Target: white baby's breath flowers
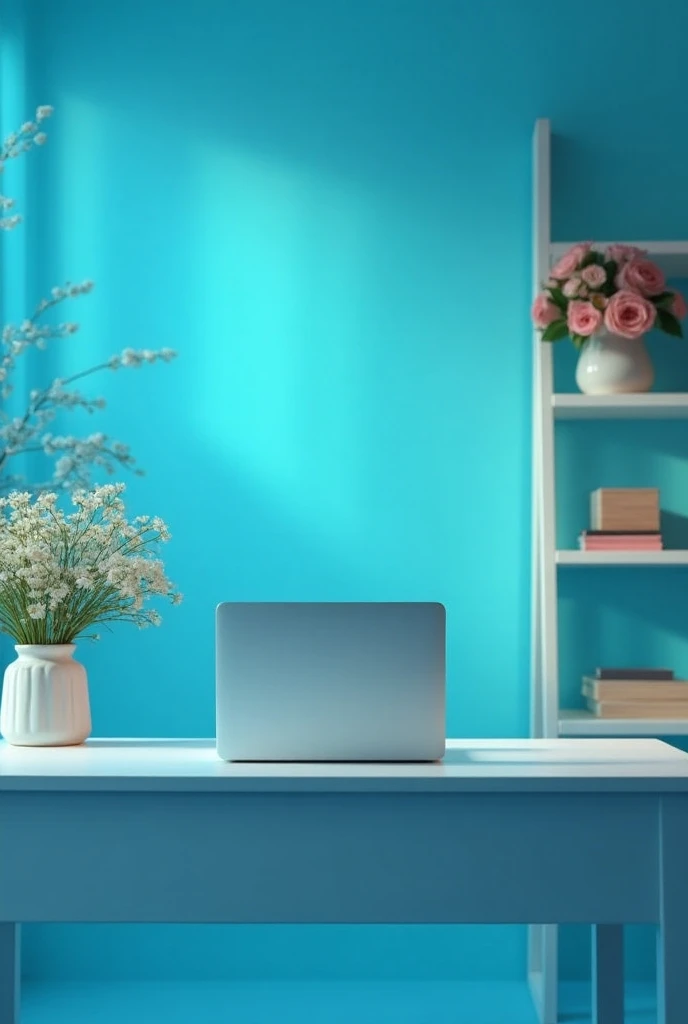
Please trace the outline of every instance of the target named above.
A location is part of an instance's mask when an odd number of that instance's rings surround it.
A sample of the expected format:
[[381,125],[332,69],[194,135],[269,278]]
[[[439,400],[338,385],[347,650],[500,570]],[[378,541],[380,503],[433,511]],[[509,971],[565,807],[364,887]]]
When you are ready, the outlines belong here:
[[113,484],[75,493],[71,499],[75,510],[66,514],[59,505],[56,493],[45,493],[33,499],[29,493],[17,491],[0,500],[0,630],[12,636],[17,644],[50,644],[71,643],[97,623],[128,621],[142,628],[162,622],[158,610],[145,606],[154,598],[164,598],[177,605],[183,598],[166,576],[163,563],[156,555],[157,546],[171,539],[166,524],[158,517],[140,517],[128,522],[121,497],[125,485]]

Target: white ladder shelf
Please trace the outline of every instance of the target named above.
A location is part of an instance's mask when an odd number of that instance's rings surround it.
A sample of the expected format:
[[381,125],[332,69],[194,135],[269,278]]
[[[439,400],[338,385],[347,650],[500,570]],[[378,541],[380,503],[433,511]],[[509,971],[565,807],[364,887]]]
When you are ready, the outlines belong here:
[[[688,721],[601,720],[580,709],[561,709],[559,702],[558,628],[558,574],[591,566],[625,567],[652,566],[679,567],[688,565],[688,551],[632,552],[591,552],[556,549],[555,466],[555,421],[575,419],[679,419],[688,418],[688,393],[663,393],[594,397],[581,394],[554,394],[552,345],[541,342],[539,334],[533,331],[533,437],[531,699],[531,736],[547,738],[562,736],[639,736],[688,735]],[[568,243],[554,243],[551,238],[551,133],[549,120],[538,120],[535,126],[533,160],[533,297],[539,292],[552,264],[579,238]],[[542,1024],[556,1024],[558,1013],[557,1001],[558,961],[557,927],[553,925],[531,925],[529,931],[529,983]],[[688,277],[688,241],[632,242],[644,249],[661,265],[668,277]]]

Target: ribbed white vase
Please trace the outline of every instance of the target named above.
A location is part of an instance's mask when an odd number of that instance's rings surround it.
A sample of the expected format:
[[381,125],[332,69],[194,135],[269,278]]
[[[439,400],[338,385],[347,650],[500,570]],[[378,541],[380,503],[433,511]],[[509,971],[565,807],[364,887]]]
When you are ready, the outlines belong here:
[[16,645],[17,657],[5,670],[0,711],[0,733],[9,744],[20,746],[50,746],[81,744],[91,733],[91,720],[87,676],[84,666],[74,660],[75,645],[69,644],[57,645]]

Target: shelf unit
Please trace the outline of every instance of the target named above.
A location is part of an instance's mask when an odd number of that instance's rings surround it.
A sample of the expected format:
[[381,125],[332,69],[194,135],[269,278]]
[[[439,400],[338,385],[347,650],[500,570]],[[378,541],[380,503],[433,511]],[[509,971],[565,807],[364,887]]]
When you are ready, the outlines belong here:
[[590,396],[582,394],[552,394],[551,403],[555,419],[561,420],[646,419],[679,419],[688,418],[688,393],[650,393],[607,396]]
[[[646,250],[649,256],[662,267],[667,277],[672,278],[688,277],[688,241],[646,241],[629,243]],[[563,255],[575,242],[560,242],[549,244],[550,260],[547,269]],[[612,243],[597,241],[596,245],[603,248]],[[549,122],[537,122],[544,126]]]
[[641,566],[656,567],[675,567],[688,566],[688,550],[634,551],[584,551],[583,550],[558,550],[555,555],[556,565],[563,567],[591,567],[600,566],[637,567]]
[[[556,549],[555,468],[555,423],[561,420],[649,419],[688,419],[688,393],[663,393],[611,396],[592,396],[553,392],[552,345],[542,344],[538,332],[533,332],[533,463],[531,694],[531,735],[542,738],[565,736],[688,736],[688,720],[602,720],[581,709],[568,710],[559,708],[558,623],[558,574],[569,569],[643,567],[658,569],[688,567],[688,550],[667,550],[656,552],[592,552]],[[554,262],[574,243],[551,242],[551,206],[550,123],[541,119],[535,126],[533,160],[533,297],[540,289]],[[529,928],[529,983],[542,1024],[557,1024],[557,926],[536,925]],[[670,278],[688,277],[688,241],[630,242],[647,250]]]

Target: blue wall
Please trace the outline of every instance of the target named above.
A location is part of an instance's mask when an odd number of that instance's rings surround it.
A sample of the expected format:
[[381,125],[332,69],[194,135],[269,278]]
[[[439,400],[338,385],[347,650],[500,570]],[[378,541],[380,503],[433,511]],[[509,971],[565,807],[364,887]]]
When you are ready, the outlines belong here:
[[[449,727],[452,735],[526,735],[528,702],[530,455],[530,140],[535,117],[550,116],[556,125],[554,229],[558,237],[687,237],[685,104],[679,74],[688,35],[688,9],[678,0],[658,0],[648,25],[646,3],[616,0],[581,18],[541,0],[465,4],[457,0],[195,0],[119,0],[25,0],[27,110],[40,101],[57,107],[48,148],[37,155],[29,232],[44,288],[63,278],[95,277],[98,289],[78,310],[83,333],[45,358],[42,373],[65,373],[127,346],[179,348],[179,363],[111,376],[98,387],[112,402],[96,425],[131,443],[150,475],[130,483],[131,510],[160,513],[174,529],[168,568],[187,596],[157,633],[118,632],[84,654],[91,680],[95,732],[102,735],[209,736],[213,733],[213,608],[218,599],[431,599],[446,602],[449,616]],[[26,929],[30,973],[279,974],[523,976],[525,952],[523,929],[244,929],[37,928]],[[564,645],[581,661],[590,594],[574,579],[567,583]],[[677,591],[667,603],[675,661],[688,666]],[[584,970],[585,943],[578,932],[564,935],[568,973]],[[619,593],[600,577],[595,594],[613,609]],[[674,471],[685,449],[672,440],[662,454]],[[646,934],[637,936],[636,970],[647,969]],[[626,619],[637,632],[640,615],[626,593]],[[568,486],[579,509],[587,476]],[[612,467],[624,438],[605,442]],[[666,473],[648,452],[648,472]],[[687,494],[679,480],[671,498]]]

